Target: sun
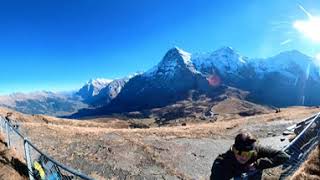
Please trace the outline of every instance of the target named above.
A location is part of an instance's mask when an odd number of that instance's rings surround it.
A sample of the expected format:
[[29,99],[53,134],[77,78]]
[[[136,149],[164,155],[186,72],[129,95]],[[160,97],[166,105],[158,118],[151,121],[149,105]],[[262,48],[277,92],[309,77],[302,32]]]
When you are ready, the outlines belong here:
[[317,53],[315,57],[316,59],[316,60],[320,62],[320,53],[319,53],[318,54]]
[[311,16],[313,17],[310,17],[306,20],[298,20],[294,22],[293,26],[301,33],[305,36],[313,41],[313,42],[320,43],[320,17],[316,16]]
[[293,27],[296,29],[306,37],[316,43],[320,43],[320,16],[315,16],[313,15],[309,12],[301,5],[299,5],[299,8],[307,15],[308,19],[306,20],[297,20],[293,23]]
[[[320,68],[320,53],[318,53],[314,56],[314,60],[316,61],[314,61]],[[320,71],[319,72],[320,74]]]

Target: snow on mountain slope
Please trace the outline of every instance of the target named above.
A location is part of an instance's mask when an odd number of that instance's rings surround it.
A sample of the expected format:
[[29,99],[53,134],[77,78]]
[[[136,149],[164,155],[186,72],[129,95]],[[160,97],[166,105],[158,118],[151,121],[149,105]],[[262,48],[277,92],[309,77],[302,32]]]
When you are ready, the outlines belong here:
[[177,71],[178,70],[182,68],[187,69],[192,72],[195,73],[199,73],[196,69],[192,63],[191,58],[191,54],[180,49],[176,47],[171,49],[166,53],[166,54],[160,63],[142,75],[151,77],[154,76],[162,76],[164,75],[168,77],[173,77],[174,75]]
[[223,74],[234,74],[238,72],[240,68],[241,68],[247,64],[248,58],[243,56],[242,56],[230,47],[223,47],[211,53],[202,54],[194,55],[196,56],[192,58],[192,60],[196,68],[200,71],[205,74],[215,74],[217,73],[222,75]]
[[291,50],[293,51],[289,51],[283,52],[275,56],[269,58],[263,59],[252,59],[251,61],[254,66],[256,72],[261,76],[262,76],[267,73],[274,72],[278,72],[290,78],[298,78],[298,76],[305,75],[307,80],[311,76],[314,80],[318,79],[319,81],[319,66],[315,63],[315,59],[304,54],[296,50]]
[[89,100],[87,100],[88,103],[94,106],[102,106],[107,104],[118,95],[124,86],[133,76],[131,76],[124,78],[120,79],[116,79],[111,82],[103,88],[102,88],[98,94],[94,96]]
[[250,59],[247,57],[241,55],[230,47],[223,47],[211,53],[202,54],[198,54],[191,58],[195,66],[201,73],[209,75],[216,74],[223,76],[230,75],[234,75],[243,77],[245,73],[244,70],[254,72],[255,78],[263,78],[266,74],[275,72],[280,73],[290,79],[295,79],[303,75],[307,80],[310,76],[315,80],[320,80],[319,77],[320,74],[319,67],[316,63],[314,58],[308,56],[296,50],[286,51],[272,57],[263,59]]
[[87,99],[97,95],[99,94],[100,90],[107,86],[113,80],[107,79],[97,78],[99,79],[92,79],[85,84],[77,93],[77,95],[81,96],[83,99]]

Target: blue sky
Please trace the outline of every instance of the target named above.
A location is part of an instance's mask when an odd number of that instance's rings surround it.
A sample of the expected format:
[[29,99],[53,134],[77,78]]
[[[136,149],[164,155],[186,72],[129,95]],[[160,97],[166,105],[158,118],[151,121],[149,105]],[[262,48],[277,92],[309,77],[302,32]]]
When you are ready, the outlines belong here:
[[309,39],[292,26],[295,21],[308,19],[307,14],[301,9],[300,5],[312,15],[320,16],[320,0],[270,0],[266,1],[258,0],[223,0],[219,1],[209,0],[113,0],[27,0],[0,0],[0,57],[1,61],[0,82],[0,95],[18,91],[27,92],[38,90],[61,90],[76,89],[91,78],[119,78],[140,71],[145,71],[160,61],[169,48],[177,46],[191,53],[212,51],[223,46],[231,46],[243,55],[251,57],[268,57],[285,50],[297,49],[311,56],[320,53],[320,44]]

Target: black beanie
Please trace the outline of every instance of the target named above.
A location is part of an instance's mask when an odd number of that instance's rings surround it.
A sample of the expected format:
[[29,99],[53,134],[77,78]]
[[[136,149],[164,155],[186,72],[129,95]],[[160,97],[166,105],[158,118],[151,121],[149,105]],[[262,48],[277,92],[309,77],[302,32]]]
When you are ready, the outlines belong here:
[[241,133],[237,135],[235,139],[234,148],[235,146],[236,150],[241,151],[249,151],[254,149],[255,145],[256,139],[252,137],[253,136],[249,133]]

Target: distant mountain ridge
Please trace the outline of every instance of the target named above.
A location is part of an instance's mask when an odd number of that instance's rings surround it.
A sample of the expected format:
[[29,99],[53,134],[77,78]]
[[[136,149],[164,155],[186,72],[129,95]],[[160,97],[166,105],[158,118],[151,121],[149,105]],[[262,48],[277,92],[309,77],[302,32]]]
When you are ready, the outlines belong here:
[[87,82],[76,94],[80,96],[81,97],[86,100],[87,99],[91,98],[99,94],[101,90],[102,89],[108,85],[112,80],[100,78],[96,79],[92,79]]
[[0,106],[11,108],[23,113],[32,114],[46,114],[55,116],[68,115],[76,112],[80,109],[89,107],[86,103],[82,103],[78,97],[73,96],[73,93],[57,93],[46,91],[38,91],[40,92],[26,93],[16,93],[6,96],[0,96]]
[[[259,104],[275,106],[281,107],[295,105],[320,105],[320,99],[318,93],[320,90],[320,79],[319,66],[315,63],[315,59],[305,55],[296,50],[283,52],[273,57],[262,59],[251,59],[242,55],[230,47],[223,47],[215,51],[204,54],[199,54],[193,55],[179,48],[175,47],[167,52],[159,63],[148,71],[133,76],[115,80],[103,79],[91,80],[76,92],[72,93],[69,96],[46,93],[47,100],[43,100],[44,95],[37,98],[33,98],[29,95],[24,95],[26,98],[22,100],[18,98],[20,96],[8,96],[0,98],[0,103],[4,106],[16,109],[26,113],[34,113],[57,114],[53,111],[62,111],[64,108],[48,108],[49,103],[53,107],[59,106],[59,103],[65,102],[65,108],[70,113],[86,107],[91,109],[82,110],[74,117],[81,117],[81,114],[108,114],[135,111],[141,111],[152,108],[160,108],[184,99],[189,97],[191,92],[197,92],[197,94],[202,94],[212,99],[220,95],[226,87],[234,87],[248,92],[246,100]],[[44,107],[41,111],[30,106],[37,107]],[[56,103],[53,99],[57,99]]]

